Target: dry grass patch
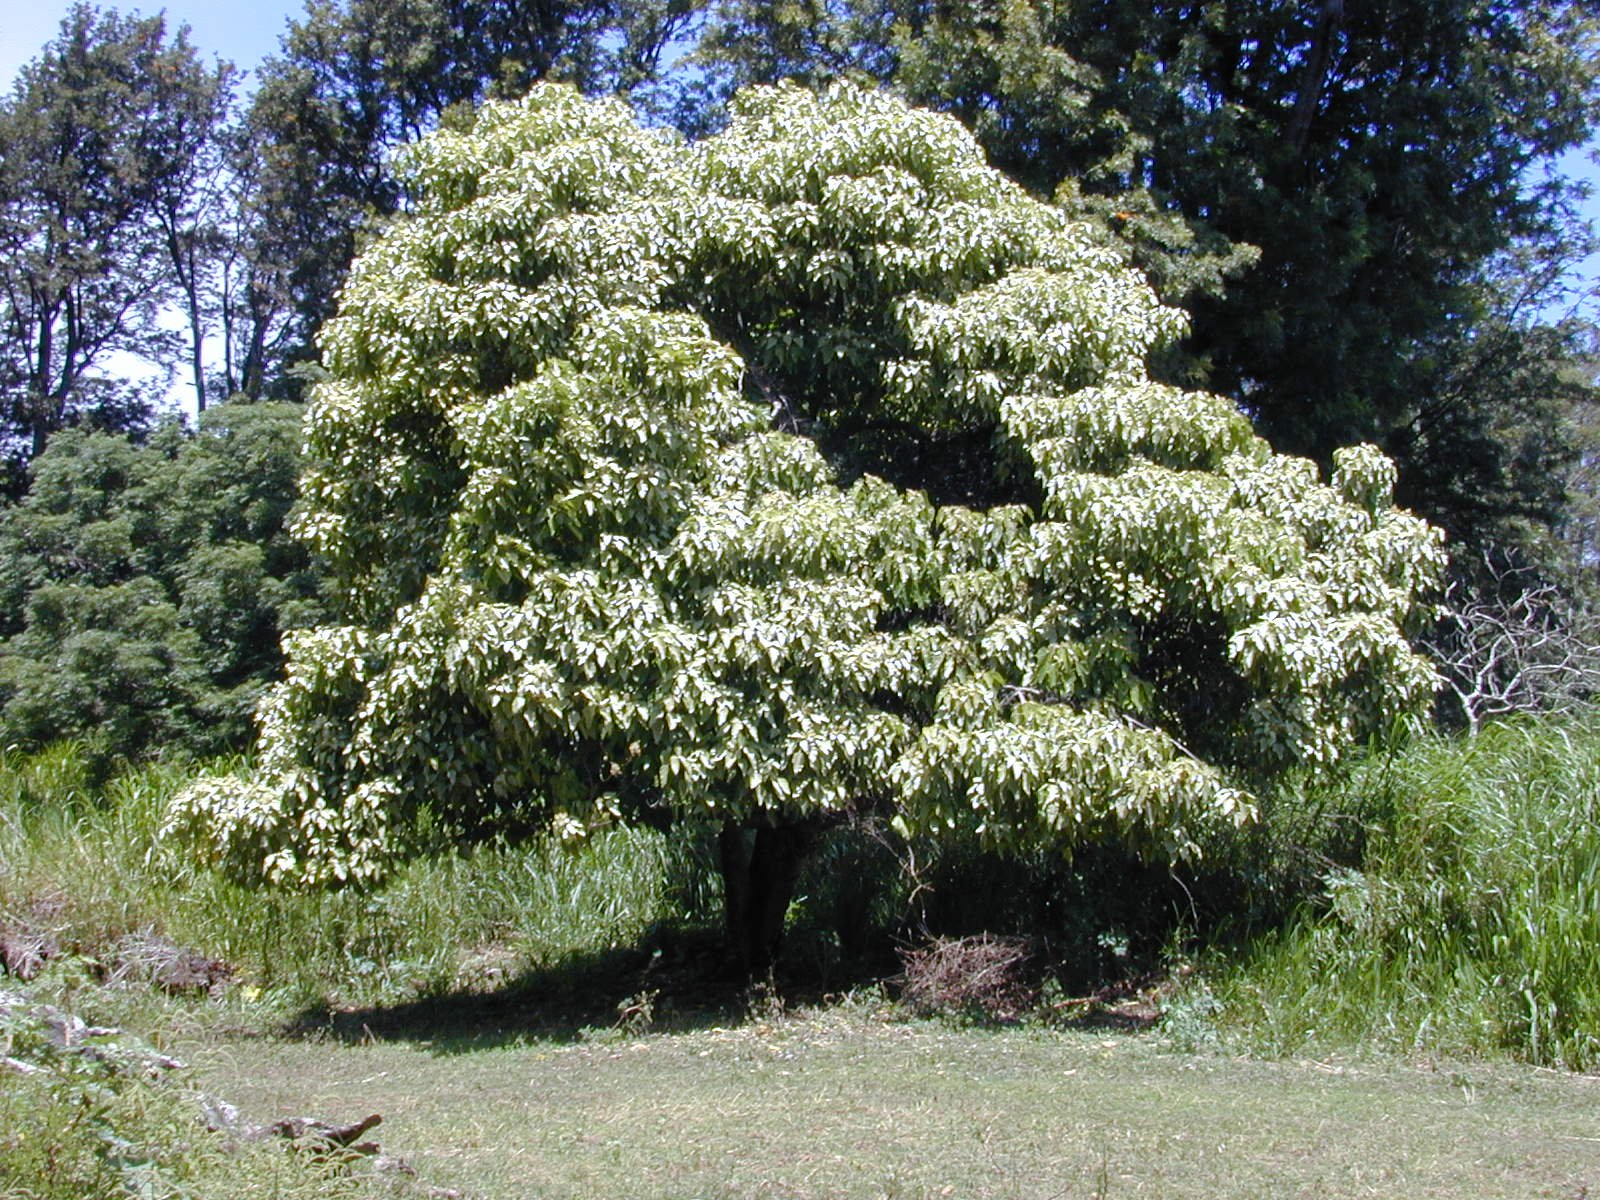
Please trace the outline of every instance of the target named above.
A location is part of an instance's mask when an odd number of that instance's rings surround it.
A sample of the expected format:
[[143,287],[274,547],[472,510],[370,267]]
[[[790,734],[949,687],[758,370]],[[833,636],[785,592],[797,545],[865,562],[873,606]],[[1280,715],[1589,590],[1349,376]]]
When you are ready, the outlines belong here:
[[183,1047],[208,1083],[260,1119],[313,1110],[336,1120],[374,1110],[385,1114],[386,1143],[432,1181],[484,1198],[885,1197],[1030,1198],[1088,1196],[1576,1198],[1600,1187],[1600,1080],[1506,1066],[1422,1067],[1413,1064],[1246,1061],[1170,1053],[1155,1038],[1031,1030],[958,1029],[936,1023],[894,1021],[876,1009],[851,1006],[693,1032],[564,1042],[525,1036],[513,1027],[469,1040],[339,1042],[330,1039],[215,1041]]

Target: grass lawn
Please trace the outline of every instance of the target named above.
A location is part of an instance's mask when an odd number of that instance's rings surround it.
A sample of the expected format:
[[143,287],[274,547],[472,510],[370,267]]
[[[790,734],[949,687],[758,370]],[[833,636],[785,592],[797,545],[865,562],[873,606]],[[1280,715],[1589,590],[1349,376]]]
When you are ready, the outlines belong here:
[[967,1029],[931,1022],[896,1022],[862,1004],[723,1026],[584,1039],[482,1024],[425,1035],[349,1027],[298,1039],[210,1036],[177,1047],[193,1064],[198,1081],[260,1119],[303,1113],[341,1122],[378,1111],[383,1148],[406,1158],[426,1182],[483,1198],[900,1197],[1555,1197],[1572,1200],[1600,1193],[1600,1079],[1504,1065],[1254,1061],[1173,1053],[1150,1034]]

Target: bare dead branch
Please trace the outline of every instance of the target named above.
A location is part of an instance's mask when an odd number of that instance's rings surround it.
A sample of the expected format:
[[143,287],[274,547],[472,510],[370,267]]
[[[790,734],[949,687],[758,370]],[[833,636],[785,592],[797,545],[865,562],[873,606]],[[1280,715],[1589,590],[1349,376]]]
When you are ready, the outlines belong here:
[[1443,621],[1422,647],[1438,665],[1442,692],[1458,705],[1470,731],[1475,734],[1486,720],[1513,713],[1550,711],[1600,695],[1600,616],[1571,598],[1559,588],[1485,554],[1488,584],[1470,590],[1459,582],[1448,592]]

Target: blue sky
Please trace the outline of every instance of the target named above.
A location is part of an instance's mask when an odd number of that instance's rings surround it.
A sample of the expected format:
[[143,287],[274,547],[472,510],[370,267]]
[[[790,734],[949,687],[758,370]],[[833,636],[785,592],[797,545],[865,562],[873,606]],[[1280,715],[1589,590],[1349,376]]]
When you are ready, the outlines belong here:
[[[185,23],[191,27],[191,40],[204,56],[221,56],[247,71],[278,49],[278,40],[290,18],[300,16],[304,6],[301,0],[171,0],[164,4],[99,4],[148,15],[165,10],[169,29]],[[0,83],[8,90],[19,68],[34,57],[56,33],[71,4],[65,0],[0,0]]]

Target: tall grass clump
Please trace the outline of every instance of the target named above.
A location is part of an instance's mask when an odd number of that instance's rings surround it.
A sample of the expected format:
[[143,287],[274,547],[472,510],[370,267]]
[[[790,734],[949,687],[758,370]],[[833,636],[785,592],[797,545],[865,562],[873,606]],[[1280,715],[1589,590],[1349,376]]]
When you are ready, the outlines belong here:
[[716,901],[693,845],[648,829],[605,829],[574,845],[538,840],[516,846],[492,846],[410,863],[379,888],[338,893],[241,887],[195,861],[188,848],[161,834],[167,805],[195,768],[160,764],[145,766],[97,787],[80,751],[61,745],[35,754],[0,753],[0,924],[46,932],[63,950],[107,960],[123,939],[156,936],[228,963],[240,982],[294,1004],[328,1001],[351,1004],[376,1003],[465,987],[489,986],[522,970],[553,967],[570,958],[640,942],[655,926],[703,921]]
[[1236,965],[1212,974],[1207,1004],[1219,1003],[1223,1030],[1241,1034],[1256,1048],[1278,1054],[1325,1044],[1443,1053],[1507,1053],[1539,1064],[1583,1070],[1600,1065],[1600,716],[1510,720],[1469,739],[1427,735],[1395,755],[1373,758],[1336,786],[1330,809],[1369,814],[1361,866],[1328,870],[1320,895],[1280,932],[1257,941]]

